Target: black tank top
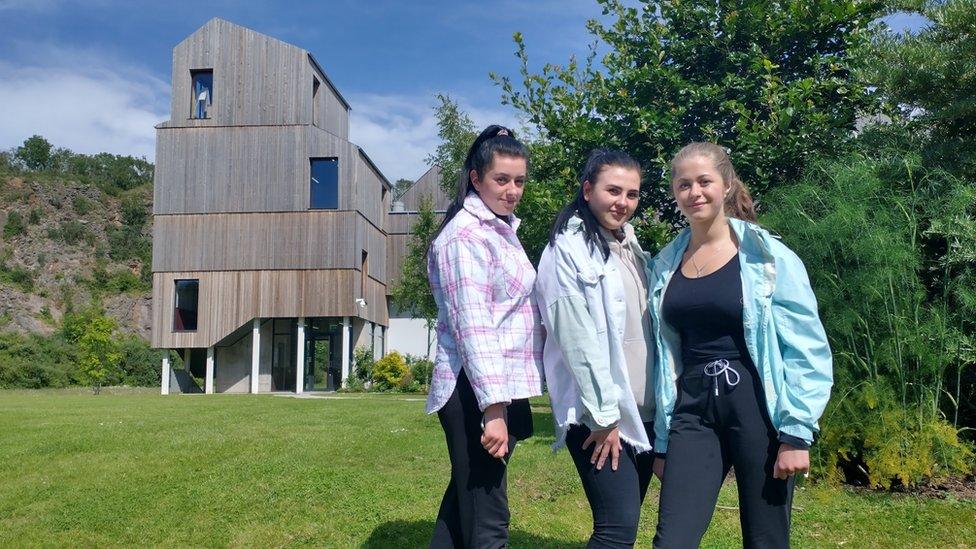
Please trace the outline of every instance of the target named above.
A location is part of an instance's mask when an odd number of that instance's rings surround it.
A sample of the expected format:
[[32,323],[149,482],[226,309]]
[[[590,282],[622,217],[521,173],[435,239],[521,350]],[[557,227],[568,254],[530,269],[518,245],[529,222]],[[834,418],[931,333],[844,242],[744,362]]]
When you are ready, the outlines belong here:
[[750,356],[745,345],[742,314],[742,288],[739,259],[737,254],[716,272],[691,280],[681,273],[680,266],[671,278],[663,302],[663,319],[680,333],[682,360],[685,365],[704,363],[723,358],[731,360]]

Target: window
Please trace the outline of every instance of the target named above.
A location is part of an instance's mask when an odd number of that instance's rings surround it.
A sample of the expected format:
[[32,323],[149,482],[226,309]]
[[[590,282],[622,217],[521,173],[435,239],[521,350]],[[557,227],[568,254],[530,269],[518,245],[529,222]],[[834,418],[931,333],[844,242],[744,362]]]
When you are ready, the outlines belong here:
[[209,69],[207,70],[197,70],[191,71],[192,84],[191,89],[192,97],[191,118],[198,119],[207,119],[213,102],[213,71]]
[[363,299],[366,299],[367,284],[368,270],[369,266],[368,261],[368,252],[362,249],[361,256],[361,290],[360,294]]
[[196,331],[197,329],[199,282],[198,278],[189,280],[175,280],[174,331]]
[[338,158],[312,158],[310,162],[310,209],[338,209]]
[[318,108],[318,104],[319,98],[318,94],[320,83],[318,79],[313,76],[312,95],[312,121],[313,125],[319,125]]

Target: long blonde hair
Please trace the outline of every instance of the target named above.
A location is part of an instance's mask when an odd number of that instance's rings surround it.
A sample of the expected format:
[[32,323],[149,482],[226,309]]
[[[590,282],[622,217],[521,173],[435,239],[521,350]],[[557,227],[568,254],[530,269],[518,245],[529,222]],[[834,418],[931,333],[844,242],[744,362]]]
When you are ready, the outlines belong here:
[[672,174],[676,164],[690,157],[703,156],[711,160],[725,183],[731,187],[724,201],[724,210],[727,216],[757,223],[757,218],[753,199],[747,188],[737,175],[729,157],[725,149],[713,143],[707,142],[692,142],[681,149],[672,160],[670,164]]

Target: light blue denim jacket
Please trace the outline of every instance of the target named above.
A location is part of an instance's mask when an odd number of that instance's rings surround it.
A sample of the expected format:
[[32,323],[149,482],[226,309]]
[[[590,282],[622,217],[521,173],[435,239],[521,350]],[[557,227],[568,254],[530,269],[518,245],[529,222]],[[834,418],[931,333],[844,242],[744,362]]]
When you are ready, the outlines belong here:
[[[739,257],[743,290],[743,322],[746,347],[760,375],[770,418],[778,431],[812,443],[814,434],[819,430],[818,421],[828,401],[832,384],[832,356],[818,312],[816,299],[803,264],[796,254],[758,225],[730,217],[729,222],[739,242]],[[677,395],[676,382],[682,370],[679,333],[662,320],[662,303],[668,285],[690,241],[690,230],[686,229],[660,252],[648,269],[649,303],[657,380],[671,380],[656,385],[655,452],[665,452],[671,419]]]

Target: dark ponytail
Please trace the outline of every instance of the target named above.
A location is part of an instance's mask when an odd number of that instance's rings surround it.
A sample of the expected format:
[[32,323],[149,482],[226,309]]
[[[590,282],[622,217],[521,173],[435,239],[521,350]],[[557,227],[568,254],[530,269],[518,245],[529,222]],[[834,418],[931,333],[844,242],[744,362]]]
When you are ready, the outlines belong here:
[[491,164],[496,154],[505,156],[528,159],[528,149],[516,139],[513,131],[500,125],[490,125],[481,132],[474,141],[469,149],[460,174],[455,198],[446,211],[444,219],[433,236],[432,240],[436,238],[444,228],[463,207],[465,199],[470,192],[477,192],[471,184],[470,173],[474,169],[480,178],[483,178],[486,170]]
[[584,238],[591,250],[597,248],[601,251],[605,262],[609,258],[610,252],[609,245],[600,230],[600,226],[584,197],[583,188],[586,181],[595,186],[600,173],[606,168],[612,166],[636,170],[640,175],[641,171],[641,165],[628,154],[619,150],[593,149],[579,178],[579,188],[573,200],[559,212],[550,233],[549,244],[554,246],[557,235],[565,231],[571,218],[578,215],[583,222]]

